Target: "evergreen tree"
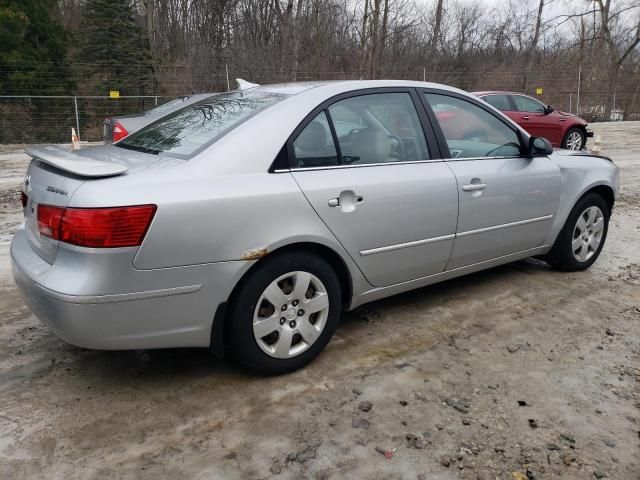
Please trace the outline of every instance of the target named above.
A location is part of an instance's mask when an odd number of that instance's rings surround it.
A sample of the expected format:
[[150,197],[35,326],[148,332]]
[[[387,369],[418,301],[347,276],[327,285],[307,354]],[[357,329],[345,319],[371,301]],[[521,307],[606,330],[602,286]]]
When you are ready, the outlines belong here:
[[68,37],[62,26],[52,13],[56,7],[56,0],[0,0],[0,94],[67,94],[72,87],[65,61]]
[[121,94],[134,95],[143,94],[146,86],[151,82],[152,66],[149,42],[145,31],[141,25],[141,19],[136,11],[132,0],[87,0],[84,11],[83,20],[78,33],[79,40],[77,60],[82,63],[84,72],[92,78],[94,91],[120,90]]

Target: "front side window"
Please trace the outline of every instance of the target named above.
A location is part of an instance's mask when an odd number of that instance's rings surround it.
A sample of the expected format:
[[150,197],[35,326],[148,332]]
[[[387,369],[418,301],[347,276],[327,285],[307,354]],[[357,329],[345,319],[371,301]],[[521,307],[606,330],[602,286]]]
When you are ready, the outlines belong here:
[[287,97],[283,94],[263,91],[237,91],[216,95],[174,112],[126,137],[115,145],[119,147],[155,154],[163,153],[178,157],[187,158],[212,143],[233,128],[250,117]]
[[344,164],[371,164],[393,162],[415,161],[428,159],[429,155],[422,127],[415,107],[409,93],[381,93],[355,96],[334,103],[328,109],[335,128]]
[[545,113],[545,108],[543,104],[531,98],[525,96],[519,95],[513,95],[512,97],[514,100],[517,110],[521,112],[538,113]]
[[518,134],[505,123],[492,114],[475,104],[463,99],[446,95],[426,93],[425,97],[435,114],[453,158],[466,158],[512,156],[520,155],[520,142]]
[[509,101],[508,97],[505,95],[489,95],[482,98],[487,102],[487,103],[499,110],[504,111],[508,111],[512,110]]

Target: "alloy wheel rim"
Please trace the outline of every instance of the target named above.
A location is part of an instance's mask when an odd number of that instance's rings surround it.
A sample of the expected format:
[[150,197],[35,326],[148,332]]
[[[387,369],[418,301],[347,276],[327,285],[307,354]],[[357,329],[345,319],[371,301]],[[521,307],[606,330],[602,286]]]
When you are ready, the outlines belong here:
[[577,261],[582,263],[588,261],[596,254],[601,243],[604,230],[604,217],[602,212],[598,206],[591,206],[584,210],[579,217],[574,228],[571,247],[574,257]]
[[582,136],[580,132],[574,131],[569,134],[569,135],[567,139],[567,148],[571,150],[579,150],[582,146]]
[[302,271],[293,271],[279,277],[270,283],[260,296],[255,308],[253,318],[253,331],[255,340],[263,352],[272,357],[282,359],[291,358],[301,354],[313,345],[320,336],[326,325],[329,311],[329,300],[326,288],[320,279],[311,273]]

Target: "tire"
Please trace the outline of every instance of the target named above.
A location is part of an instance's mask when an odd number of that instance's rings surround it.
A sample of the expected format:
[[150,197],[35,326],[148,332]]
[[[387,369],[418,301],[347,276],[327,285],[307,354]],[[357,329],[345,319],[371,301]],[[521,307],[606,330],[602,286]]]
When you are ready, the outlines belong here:
[[[610,215],[608,206],[604,199],[596,193],[586,193],[576,204],[570,213],[551,250],[544,259],[553,267],[566,271],[574,271],[583,270],[591,266],[597,259],[605,243]],[[596,216],[592,219],[591,214]]]
[[227,322],[228,328],[229,352],[244,367],[259,374],[272,375],[287,373],[303,367],[319,354],[329,342],[338,324],[342,308],[342,297],[339,279],[332,267],[318,256],[302,251],[274,255],[263,260],[241,281],[230,302]]
[[580,128],[576,127],[573,127],[568,130],[563,139],[562,144],[562,148],[579,151],[586,147],[586,136],[584,131]]

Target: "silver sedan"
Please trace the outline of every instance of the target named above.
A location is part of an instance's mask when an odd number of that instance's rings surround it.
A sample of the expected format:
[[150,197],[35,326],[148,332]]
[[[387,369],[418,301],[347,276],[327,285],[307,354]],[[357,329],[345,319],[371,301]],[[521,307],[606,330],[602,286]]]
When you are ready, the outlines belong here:
[[589,267],[601,253],[618,188],[618,169],[609,159],[584,152],[554,151],[545,139],[532,137],[493,107],[462,91],[437,84],[400,81],[344,81],[255,86],[217,95],[167,115],[113,145],[86,148],[75,152],[51,145],[26,149],[33,158],[24,181],[23,199],[25,222],[12,239],[11,254],[15,279],[32,311],[63,339],[78,346],[97,349],[208,347],[217,354],[228,353],[249,369],[270,374],[296,370],[320,353],[330,340],[343,310],[394,294],[532,256],[541,257],[560,270],[580,270]]

